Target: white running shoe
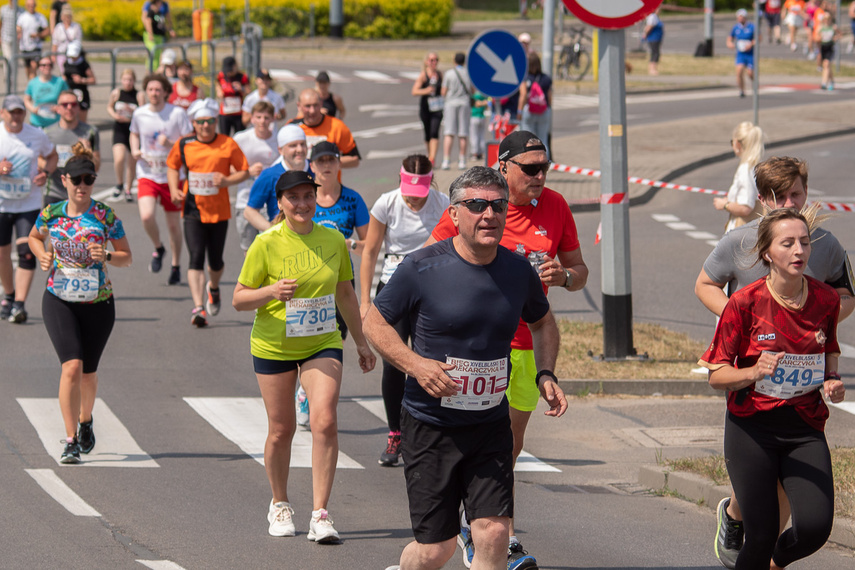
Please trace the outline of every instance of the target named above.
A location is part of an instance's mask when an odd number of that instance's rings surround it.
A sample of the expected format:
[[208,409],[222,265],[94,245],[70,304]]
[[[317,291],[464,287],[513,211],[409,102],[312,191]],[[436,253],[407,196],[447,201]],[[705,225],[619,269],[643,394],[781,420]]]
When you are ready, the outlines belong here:
[[281,537],[288,536],[295,536],[296,532],[292,517],[294,511],[289,503],[285,502],[274,503],[271,498],[267,520],[270,524],[268,532],[271,536]]
[[448,159],[444,159],[441,164],[441,169],[444,170],[449,170],[450,166],[449,160]]
[[466,166],[467,167],[465,159],[461,158],[460,158],[458,162],[458,169],[461,170],[466,170]]
[[302,386],[299,386],[295,394],[296,420],[297,424],[303,427],[308,427],[310,423],[310,417],[309,415],[310,411],[306,393]]
[[329,516],[328,512],[324,509],[320,509],[312,512],[312,517],[310,523],[310,529],[308,533],[307,538],[318,543],[327,543],[336,542],[340,540],[339,534],[333,526],[333,521]]

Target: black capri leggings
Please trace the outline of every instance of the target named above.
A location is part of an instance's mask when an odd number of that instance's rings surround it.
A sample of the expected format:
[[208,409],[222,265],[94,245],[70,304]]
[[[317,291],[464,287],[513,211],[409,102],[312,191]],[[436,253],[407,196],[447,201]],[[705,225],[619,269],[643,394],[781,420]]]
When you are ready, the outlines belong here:
[[443,117],[443,111],[439,111],[437,112],[430,112],[421,114],[420,118],[423,124],[424,132],[424,138],[425,142],[429,142],[432,139],[439,139],[440,128]]
[[97,303],[84,303],[66,302],[45,289],[42,302],[43,319],[49,336],[61,363],[71,360],[82,360],[84,375],[96,372],[102,354],[109,338],[115,322],[115,307],[113,297]]
[[195,270],[203,270],[206,253],[209,267],[212,271],[220,271],[224,266],[223,256],[228,228],[228,220],[212,223],[204,223],[197,219],[191,219],[185,218],[184,222],[185,238],[190,258],[188,269]]
[[[381,391],[390,431],[401,432],[401,410],[405,384],[406,374],[384,359],[381,384]],[[392,326],[404,343],[408,343],[410,332],[409,318],[405,318]],[[376,293],[379,294],[384,285],[381,281],[377,287]]]
[[[832,529],[834,493],[830,454],[824,433],[806,424],[792,407],[786,406],[744,418],[727,413],[725,424],[724,450],[728,472],[743,515],[745,540],[736,563],[736,569],[768,568],[770,559],[782,568],[812,554],[824,545]],[[779,479],[790,501],[793,526],[779,536],[779,513],[777,489]]]

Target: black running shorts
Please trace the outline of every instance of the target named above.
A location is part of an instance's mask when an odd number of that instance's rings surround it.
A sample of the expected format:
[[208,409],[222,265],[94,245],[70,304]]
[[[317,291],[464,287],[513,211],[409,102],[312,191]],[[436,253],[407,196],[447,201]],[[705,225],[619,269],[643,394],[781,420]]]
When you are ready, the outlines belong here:
[[496,421],[463,427],[439,427],[414,419],[405,408],[401,416],[402,452],[412,528],[416,541],[423,544],[436,544],[453,538],[460,532],[459,507],[462,500],[469,520],[487,517],[513,517],[513,439],[509,416]]

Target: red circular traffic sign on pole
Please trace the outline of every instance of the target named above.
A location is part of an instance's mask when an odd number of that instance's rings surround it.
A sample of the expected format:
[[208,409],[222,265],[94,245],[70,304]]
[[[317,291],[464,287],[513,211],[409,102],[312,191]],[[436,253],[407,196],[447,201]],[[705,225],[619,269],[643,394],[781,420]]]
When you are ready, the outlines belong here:
[[650,14],[661,4],[663,0],[563,0],[564,5],[577,17],[584,22],[592,26],[603,29],[620,29],[630,27]]

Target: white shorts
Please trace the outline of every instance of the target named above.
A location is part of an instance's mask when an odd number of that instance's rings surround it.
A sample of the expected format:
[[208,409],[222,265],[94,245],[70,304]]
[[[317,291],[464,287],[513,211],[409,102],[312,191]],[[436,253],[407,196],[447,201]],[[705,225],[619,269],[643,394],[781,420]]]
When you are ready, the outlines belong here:
[[471,108],[467,105],[459,105],[451,106],[447,105],[444,110],[443,117],[443,133],[446,135],[457,136],[466,139],[469,135],[469,129],[471,114]]

